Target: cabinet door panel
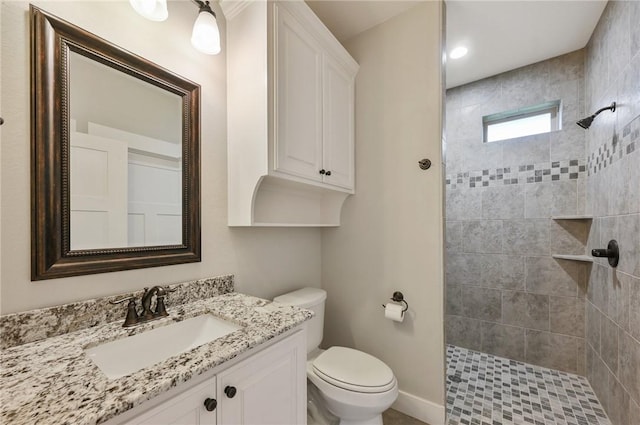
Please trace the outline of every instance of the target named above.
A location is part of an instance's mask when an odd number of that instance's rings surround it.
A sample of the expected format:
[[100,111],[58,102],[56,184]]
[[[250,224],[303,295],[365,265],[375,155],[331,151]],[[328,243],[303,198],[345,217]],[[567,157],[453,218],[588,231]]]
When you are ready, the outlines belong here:
[[323,182],[353,190],[354,184],[354,80],[330,55],[325,56],[323,73],[324,83],[323,112],[323,132],[324,144],[323,161],[324,167],[332,173],[324,178]]
[[214,378],[200,384],[169,400],[128,422],[127,425],[216,425],[216,411],[208,412],[204,406],[204,400],[208,398],[215,398],[215,393],[216,387]]
[[[298,332],[285,340],[218,375],[219,413],[219,423],[226,425],[256,425],[302,425],[306,424],[306,344],[303,332]],[[234,387],[237,393],[231,398],[224,394],[227,387]]]
[[276,96],[276,133],[274,142],[275,148],[275,159],[274,170],[314,180],[321,181],[322,141],[322,54],[319,46],[313,36],[283,7],[276,4],[275,10],[277,22],[276,43],[277,47]]

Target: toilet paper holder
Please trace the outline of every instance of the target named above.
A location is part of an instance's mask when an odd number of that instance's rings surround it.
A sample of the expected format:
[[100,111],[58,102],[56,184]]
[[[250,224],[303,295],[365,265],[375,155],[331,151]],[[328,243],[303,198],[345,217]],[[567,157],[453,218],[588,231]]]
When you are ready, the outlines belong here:
[[[404,300],[404,295],[399,291],[395,291],[390,299],[395,302],[400,302],[404,304],[404,309],[403,307],[402,313],[404,313],[408,310],[409,306],[407,302],[407,301]],[[386,308],[386,304],[382,304],[382,308]]]

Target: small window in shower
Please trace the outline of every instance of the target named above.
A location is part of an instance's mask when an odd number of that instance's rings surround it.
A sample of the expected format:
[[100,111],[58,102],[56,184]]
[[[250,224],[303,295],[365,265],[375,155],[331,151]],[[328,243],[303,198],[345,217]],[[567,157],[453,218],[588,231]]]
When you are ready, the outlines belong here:
[[532,135],[551,132],[560,129],[560,106],[561,102],[559,100],[530,107],[489,115],[483,117],[484,138],[484,142],[492,142]]

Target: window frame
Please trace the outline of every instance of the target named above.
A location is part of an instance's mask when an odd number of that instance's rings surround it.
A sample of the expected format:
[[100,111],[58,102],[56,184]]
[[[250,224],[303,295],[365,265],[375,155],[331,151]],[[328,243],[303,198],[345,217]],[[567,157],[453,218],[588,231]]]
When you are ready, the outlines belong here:
[[557,131],[561,129],[561,108],[562,104],[561,100],[556,100],[532,106],[488,115],[482,117],[483,133],[483,143],[492,143],[540,134],[545,134],[548,132],[534,133],[510,138],[488,141],[488,129],[490,125],[498,124],[511,121],[515,121],[531,117],[551,113],[551,128],[549,132]]

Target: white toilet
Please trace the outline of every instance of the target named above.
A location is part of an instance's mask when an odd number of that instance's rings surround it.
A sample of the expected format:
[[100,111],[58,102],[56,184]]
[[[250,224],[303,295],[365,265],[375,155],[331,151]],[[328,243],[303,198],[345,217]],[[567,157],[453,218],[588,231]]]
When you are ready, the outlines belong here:
[[382,412],[390,407],[398,395],[398,384],[393,372],[385,363],[370,355],[360,351],[343,347],[332,347],[326,350],[318,349],[323,337],[324,315],[326,291],[315,288],[304,288],[276,297],[273,302],[309,309],[315,312],[315,317],[305,323],[307,331],[307,377],[319,391],[327,409],[340,419],[340,425],[382,425]]

